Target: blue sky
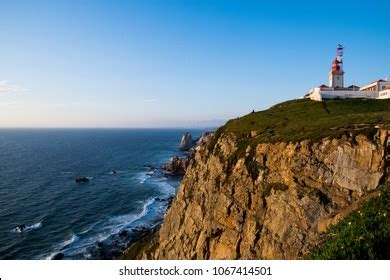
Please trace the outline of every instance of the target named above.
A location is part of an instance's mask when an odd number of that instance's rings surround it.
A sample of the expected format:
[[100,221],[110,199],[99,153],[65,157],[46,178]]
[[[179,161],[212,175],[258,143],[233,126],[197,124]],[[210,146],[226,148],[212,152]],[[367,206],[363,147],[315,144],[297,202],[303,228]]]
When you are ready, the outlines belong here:
[[390,3],[386,1],[332,1],[158,0],[101,1],[97,0],[51,1],[34,1],[0,0],[0,127],[174,127],[207,126],[257,110],[262,110],[276,103],[302,96],[311,88],[327,81],[327,76],[338,42],[345,45],[344,67],[346,84],[362,85],[376,79],[390,76]]

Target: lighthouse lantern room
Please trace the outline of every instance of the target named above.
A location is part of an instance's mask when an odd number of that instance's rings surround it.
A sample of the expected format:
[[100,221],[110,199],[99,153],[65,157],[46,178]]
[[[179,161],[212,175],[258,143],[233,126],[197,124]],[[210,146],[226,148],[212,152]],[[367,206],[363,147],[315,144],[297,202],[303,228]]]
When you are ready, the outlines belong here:
[[332,68],[329,74],[329,87],[334,88],[343,88],[344,86],[344,81],[343,60],[343,46],[339,44],[337,48],[337,52],[336,57],[333,61],[332,66]]

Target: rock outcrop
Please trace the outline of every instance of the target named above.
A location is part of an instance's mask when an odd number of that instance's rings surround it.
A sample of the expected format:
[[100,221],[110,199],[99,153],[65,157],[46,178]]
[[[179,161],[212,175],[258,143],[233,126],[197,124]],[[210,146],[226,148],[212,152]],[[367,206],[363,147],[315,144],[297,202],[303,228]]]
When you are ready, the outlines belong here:
[[200,138],[196,140],[196,146],[202,146],[210,142],[214,134],[214,132],[205,132],[199,137]]
[[189,165],[192,158],[193,158],[192,155],[190,155],[180,158],[177,156],[171,158],[170,162],[164,165],[163,168],[164,170],[168,172],[169,175],[176,176],[180,176],[184,175],[186,170]]
[[340,219],[340,215],[349,209],[368,193],[376,190],[385,176],[386,148],[388,135],[386,129],[378,129],[373,139],[363,135],[344,137],[337,139],[326,138],[316,141],[305,140],[297,142],[258,143],[251,145],[238,139],[236,135],[228,132],[220,134],[207,145],[201,146],[196,152],[187,169],[181,185],[175,198],[154,241],[154,245],[137,257],[157,259],[298,259],[303,257],[318,240],[318,234]]
[[187,151],[194,147],[196,143],[193,139],[191,134],[188,132],[182,136],[181,141],[179,147],[179,149],[183,151]]
[[213,132],[204,132],[201,137],[196,140],[192,140],[192,137],[190,133],[185,133],[182,137],[179,149],[183,151],[188,151],[187,155],[183,157],[174,156],[167,164],[163,165],[163,170],[165,170],[169,175],[174,176],[180,176],[184,175],[187,168],[190,164],[194,157],[194,153],[210,142],[214,134]]

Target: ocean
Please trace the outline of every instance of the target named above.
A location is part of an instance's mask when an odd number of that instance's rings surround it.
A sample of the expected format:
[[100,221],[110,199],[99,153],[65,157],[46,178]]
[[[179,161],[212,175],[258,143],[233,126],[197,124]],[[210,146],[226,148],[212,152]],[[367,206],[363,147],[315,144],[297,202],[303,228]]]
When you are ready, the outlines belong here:
[[[0,259],[50,259],[60,254],[66,259],[92,259],[111,258],[113,252],[119,252],[129,245],[138,231],[158,226],[161,222],[169,203],[169,199],[173,197],[180,183],[180,179],[164,175],[161,166],[175,155],[182,156],[178,149],[179,142],[182,134],[188,131],[183,129],[0,129]],[[86,176],[90,181],[85,183],[76,183],[74,179],[79,176]],[[189,130],[195,138],[201,135],[204,130]],[[26,226],[21,233],[16,229],[19,225]]]

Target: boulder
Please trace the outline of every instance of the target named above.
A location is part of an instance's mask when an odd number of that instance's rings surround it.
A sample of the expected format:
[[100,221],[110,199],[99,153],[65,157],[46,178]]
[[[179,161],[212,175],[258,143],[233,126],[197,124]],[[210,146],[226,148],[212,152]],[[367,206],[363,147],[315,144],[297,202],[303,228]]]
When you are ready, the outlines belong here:
[[185,171],[187,168],[191,160],[192,156],[188,156],[181,158],[180,158],[176,156],[170,160],[170,162],[164,165],[163,168],[165,171],[169,172],[169,174],[173,176],[184,175]]
[[22,232],[26,229],[26,225],[22,224],[23,225],[19,225],[13,230],[17,232]]
[[65,256],[64,255],[63,253],[59,253],[57,254],[54,256],[53,256],[52,260],[63,260]]
[[128,232],[125,230],[124,230],[119,233],[119,237],[123,238],[127,238],[128,236]]

